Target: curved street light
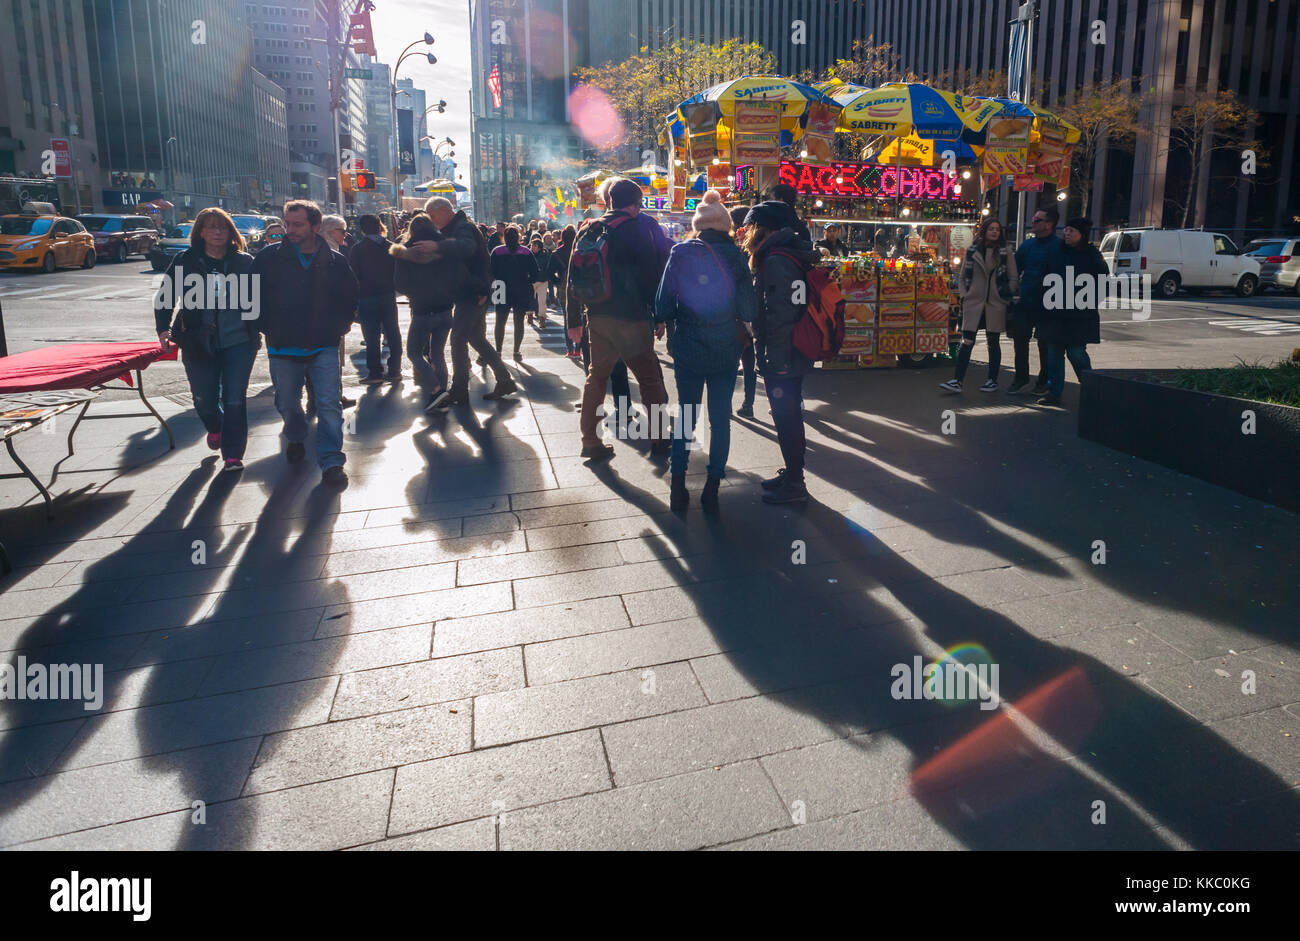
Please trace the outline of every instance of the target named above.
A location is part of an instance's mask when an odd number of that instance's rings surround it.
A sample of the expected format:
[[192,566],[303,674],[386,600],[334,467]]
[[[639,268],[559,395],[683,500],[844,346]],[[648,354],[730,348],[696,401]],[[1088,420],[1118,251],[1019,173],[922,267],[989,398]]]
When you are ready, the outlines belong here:
[[396,105],[398,70],[403,62],[412,55],[424,55],[429,65],[437,65],[437,58],[431,51],[420,53],[411,51],[420,45],[433,46],[435,39],[432,34],[426,31],[421,39],[410,44],[398,58],[392,70],[390,92],[391,112],[394,122],[392,150],[393,154],[392,176],[394,208],[400,208],[398,178],[399,174],[398,133],[396,110]]

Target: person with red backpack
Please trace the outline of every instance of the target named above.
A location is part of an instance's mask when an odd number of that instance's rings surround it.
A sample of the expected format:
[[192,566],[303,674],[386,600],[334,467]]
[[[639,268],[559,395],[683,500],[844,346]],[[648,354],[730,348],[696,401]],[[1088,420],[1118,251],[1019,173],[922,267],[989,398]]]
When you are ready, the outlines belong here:
[[[783,203],[764,202],[754,206],[746,216],[744,247],[755,275],[758,304],[755,333],[758,361],[785,465],[774,478],[763,481],[763,502],[773,504],[803,503],[809,499],[804,479],[805,436],[802,388],[804,376],[813,369],[813,361],[796,344],[796,330],[807,313],[808,304],[798,300],[813,298],[811,271],[820,257],[808,240],[800,238],[788,224],[788,207]],[[839,334],[842,342],[842,307]]]
[[654,455],[668,454],[671,442],[655,413],[668,403],[662,373],[653,347],[656,336],[650,315],[671,244],[656,221],[641,214],[642,190],[631,180],[619,180],[608,191],[610,211],[582,225],[569,262],[570,299],[579,301],[586,313],[591,356],[583,397],[580,424],[583,457],[607,461],[615,450],[599,441],[597,412],[605,397],[610,374],[620,357],[634,374],[641,391],[642,403],[651,414],[654,439],[651,450]]

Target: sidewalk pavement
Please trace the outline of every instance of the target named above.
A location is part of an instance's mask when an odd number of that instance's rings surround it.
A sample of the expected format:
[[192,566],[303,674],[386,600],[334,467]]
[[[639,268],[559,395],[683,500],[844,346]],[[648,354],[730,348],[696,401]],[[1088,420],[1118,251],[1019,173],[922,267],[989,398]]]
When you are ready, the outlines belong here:
[[[1295,515],[1077,439],[1074,410],[1041,410],[1008,395],[939,396],[940,370],[819,373],[807,381],[809,506],[766,507],[758,485],[781,461],[762,396],[755,420],[737,420],[719,520],[699,513],[704,454],[692,456],[692,508],[682,519],[667,512],[667,466],[629,443],[603,468],[581,461],[576,409],[582,378],[554,325],[541,343],[530,329],[517,402],[486,403],[476,377],[471,408],[426,418],[413,383],[362,391],[346,446],[351,486],[340,494],[321,486],[313,463],[285,464],[270,389],[250,401],[253,435],[243,477],[219,474],[193,411],[162,401],[179,443],[174,453],[147,418],[83,424],[77,454],[57,467],[53,523],[25,480],[0,483],[0,532],[19,568],[0,582],[0,663],[103,664],[104,704],[18,699],[0,703],[0,846],[28,848],[659,848],[1300,848],[1300,578]],[[1004,709],[922,699],[897,671],[944,656],[993,662]],[[18,440],[20,454],[49,482],[63,439],[31,432]],[[940,433],[949,408],[956,434]]]

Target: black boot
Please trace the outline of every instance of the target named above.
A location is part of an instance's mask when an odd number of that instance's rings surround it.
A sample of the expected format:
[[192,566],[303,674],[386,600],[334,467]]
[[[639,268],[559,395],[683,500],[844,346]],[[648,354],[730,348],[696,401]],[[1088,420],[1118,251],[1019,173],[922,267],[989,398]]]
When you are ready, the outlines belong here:
[[686,510],[689,504],[689,493],[686,488],[684,474],[673,474],[671,478],[670,509],[674,512],[682,512]]
[[718,491],[721,479],[710,475],[700,497],[701,506],[704,512],[710,514],[717,514],[719,510]]

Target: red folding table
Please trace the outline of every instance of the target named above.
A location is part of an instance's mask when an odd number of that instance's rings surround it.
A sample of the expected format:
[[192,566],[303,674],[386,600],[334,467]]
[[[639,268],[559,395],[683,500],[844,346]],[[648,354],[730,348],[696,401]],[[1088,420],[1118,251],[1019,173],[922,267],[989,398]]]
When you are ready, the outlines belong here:
[[[83,418],[90,420],[151,415],[157,420],[167,434],[170,450],[176,446],[169,425],[148,400],[143,386],[143,371],[156,360],[177,358],[175,349],[164,352],[156,341],[125,343],[92,343],[56,345],[0,358],[0,395],[46,392],[58,390],[135,390],[148,412],[102,415],[86,415],[95,397],[86,398],[68,436],[68,456],[74,453],[73,437]],[[12,433],[4,435],[4,441],[11,457],[22,472],[18,474],[2,474],[0,478],[26,477],[35,485],[45,501],[49,518],[53,517],[51,500],[43,485],[17,455],[13,442],[18,433],[37,426],[39,421],[9,427]],[[8,571],[8,561],[0,544],[0,568]]]

